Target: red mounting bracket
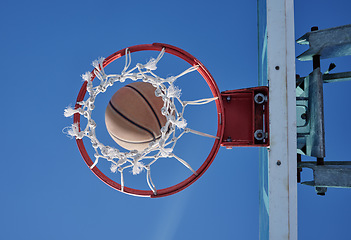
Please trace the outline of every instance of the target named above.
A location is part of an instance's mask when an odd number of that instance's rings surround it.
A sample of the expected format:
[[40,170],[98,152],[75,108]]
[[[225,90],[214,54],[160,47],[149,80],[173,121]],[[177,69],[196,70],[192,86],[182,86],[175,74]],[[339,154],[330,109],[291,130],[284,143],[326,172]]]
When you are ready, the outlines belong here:
[[265,147],[269,146],[269,91],[268,87],[253,87],[255,88],[250,88],[235,90],[231,90],[222,92],[221,95],[224,107],[224,117],[225,124],[223,138],[221,145],[227,148],[238,147]]

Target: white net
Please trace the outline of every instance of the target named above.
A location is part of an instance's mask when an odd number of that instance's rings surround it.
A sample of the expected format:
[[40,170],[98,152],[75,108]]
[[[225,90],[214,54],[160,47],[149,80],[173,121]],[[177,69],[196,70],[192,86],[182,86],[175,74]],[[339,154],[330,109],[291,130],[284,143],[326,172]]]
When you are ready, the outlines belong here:
[[[153,72],[157,69],[157,64],[165,53],[163,48],[156,59],[153,58],[144,65],[139,63],[134,67],[130,69],[131,59],[131,53],[126,49],[124,70],[119,74],[106,74],[103,65],[104,58],[100,58],[92,62],[94,69],[94,74],[100,81],[97,86],[93,86],[93,76],[89,71],[81,76],[87,83],[86,89],[89,95],[87,99],[78,103],[81,107],[74,109],[71,107],[67,107],[64,112],[64,116],[70,117],[77,113],[86,118],[87,122],[86,126],[79,129],[78,123],[74,123],[69,127],[65,128],[65,131],[68,135],[77,139],[89,138],[95,153],[95,162],[89,167],[93,169],[101,159],[111,162],[110,170],[114,173],[119,172],[120,176],[121,191],[123,191],[125,185],[123,173],[127,169],[131,169],[134,175],[138,174],[145,170],[147,183],[150,189],[156,194],[156,187],[151,178],[151,166],[161,158],[174,158],[182,164],[196,175],[196,173],[190,165],[184,160],[172,152],[178,140],[186,133],[191,133],[207,137],[218,138],[218,137],[207,134],[187,128],[187,120],[183,117],[186,106],[206,104],[217,99],[217,97],[203,99],[192,101],[181,101],[181,90],[174,84],[177,79],[191,72],[197,70],[198,66],[193,66],[176,76],[172,76],[167,78],[162,78],[158,76]],[[92,117],[92,113],[97,95],[106,91],[108,87],[112,86],[117,82],[125,82],[126,80],[150,82],[156,89],[155,94],[158,97],[162,97],[164,104],[161,111],[167,120],[166,124],[161,128],[161,136],[158,140],[152,141],[146,149],[139,151],[135,150],[123,152],[118,149],[103,144],[97,139],[95,130],[96,124]],[[177,110],[175,100],[180,103],[181,109]],[[147,162],[142,160],[148,160]]]

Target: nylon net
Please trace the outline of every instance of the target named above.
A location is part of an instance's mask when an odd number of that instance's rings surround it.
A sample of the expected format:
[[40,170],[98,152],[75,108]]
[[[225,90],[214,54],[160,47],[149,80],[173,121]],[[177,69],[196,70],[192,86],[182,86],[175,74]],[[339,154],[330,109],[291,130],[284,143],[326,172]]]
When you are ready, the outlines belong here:
[[[99,81],[95,81],[97,85],[93,86],[93,73],[87,72],[82,75],[83,80],[87,82],[86,88],[88,95],[87,99],[77,103],[81,106],[77,108],[67,107],[64,111],[64,117],[70,117],[75,114],[79,114],[85,118],[87,123],[84,128],[77,123],[73,123],[70,127],[65,128],[64,132],[77,139],[89,138],[95,153],[94,154],[95,161],[90,167],[92,170],[99,163],[100,159],[111,162],[110,170],[114,173],[120,172],[120,183],[122,192],[125,185],[124,178],[124,171],[132,168],[132,172],[135,176],[145,170],[147,183],[150,189],[156,194],[156,187],[151,178],[151,166],[156,163],[159,158],[173,158],[181,163],[194,174],[197,174],[187,162],[172,152],[175,147],[178,140],[185,134],[190,133],[213,138],[217,137],[188,128],[186,119],[183,116],[186,107],[190,105],[198,105],[210,103],[218,97],[201,99],[193,101],[184,101],[180,98],[181,94],[181,89],[175,85],[177,79],[191,72],[197,70],[198,66],[194,66],[187,69],[178,75],[165,78],[160,77],[153,72],[157,69],[157,64],[163,57],[165,49],[161,51],[156,59],[152,58],[145,64],[137,63],[135,67],[130,68],[131,62],[131,53],[126,48],[125,61],[125,66],[120,74],[106,74],[103,66],[104,58],[100,58],[92,62],[94,68],[93,72]],[[162,97],[164,104],[161,111],[167,120],[165,124],[161,129],[161,137],[157,140],[150,142],[149,146],[143,150],[139,151],[135,150],[123,152],[116,148],[105,145],[98,140],[95,131],[97,124],[92,118],[95,100],[98,94],[103,93],[117,82],[123,83],[128,80],[135,81],[142,81],[152,84],[156,89],[154,94],[158,97]],[[176,106],[175,101],[179,101],[178,110]],[[148,164],[144,160],[148,159]]]

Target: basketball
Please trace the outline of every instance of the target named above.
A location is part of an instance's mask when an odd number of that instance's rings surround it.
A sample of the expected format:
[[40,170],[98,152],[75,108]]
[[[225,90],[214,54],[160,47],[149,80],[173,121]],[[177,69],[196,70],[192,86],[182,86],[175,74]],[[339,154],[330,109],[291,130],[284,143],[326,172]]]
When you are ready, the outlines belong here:
[[151,85],[153,84],[142,82],[134,82],[119,89],[112,97],[105,111],[105,121],[107,129],[110,135],[115,142],[122,147],[128,150],[136,150],[140,151],[148,147],[150,142],[157,140],[161,137],[161,127],[165,125],[166,121],[166,117],[161,114],[161,109],[164,103],[161,97],[156,97],[155,92],[156,88]]

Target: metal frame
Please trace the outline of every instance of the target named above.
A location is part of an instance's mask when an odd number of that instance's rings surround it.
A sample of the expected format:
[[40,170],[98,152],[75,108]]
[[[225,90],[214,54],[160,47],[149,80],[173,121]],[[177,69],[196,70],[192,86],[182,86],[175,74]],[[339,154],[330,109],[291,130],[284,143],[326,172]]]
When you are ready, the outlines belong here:
[[[351,188],[351,161],[340,161],[324,162],[325,155],[324,124],[323,89],[323,83],[330,83],[351,80],[351,72],[346,72],[330,74],[328,73],[337,66],[333,63],[331,63],[326,73],[322,74],[320,70],[320,59],[332,58],[351,55],[351,25],[346,25],[333,28],[318,30],[317,26],[312,27],[310,32],[305,34],[296,41],[300,44],[309,44],[309,49],[297,58],[301,61],[313,60],[313,71],[309,76],[297,79],[297,95],[298,109],[302,105],[308,106],[308,111],[306,111],[306,126],[301,127],[297,126],[298,138],[298,182],[302,182],[300,173],[303,167],[313,169],[313,174],[314,180],[301,183],[315,187],[316,191],[318,195],[325,195],[328,187],[345,188]],[[316,162],[301,162],[301,154],[318,158]],[[300,116],[299,121],[303,123]]]

